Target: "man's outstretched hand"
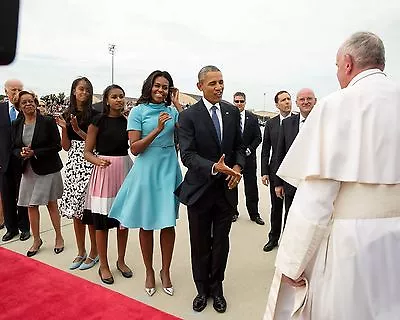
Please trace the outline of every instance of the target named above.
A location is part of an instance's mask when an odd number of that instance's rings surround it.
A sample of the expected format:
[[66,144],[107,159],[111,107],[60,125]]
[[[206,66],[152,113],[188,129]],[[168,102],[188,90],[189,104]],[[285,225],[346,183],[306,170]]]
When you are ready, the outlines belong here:
[[224,153],[219,160],[214,166],[214,171],[227,175],[226,181],[227,179],[228,181],[228,188],[231,189],[236,188],[241,178],[241,172],[240,174],[241,169],[240,166],[236,165],[232,168],[228,167],[225,163],[224,161],[225,157]]

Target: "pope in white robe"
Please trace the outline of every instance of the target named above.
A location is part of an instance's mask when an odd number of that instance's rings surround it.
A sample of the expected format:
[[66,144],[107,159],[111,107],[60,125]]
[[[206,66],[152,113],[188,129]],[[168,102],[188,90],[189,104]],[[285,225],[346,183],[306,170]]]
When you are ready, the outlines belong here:
[[[385,320],[400,319],[400,87],[392,81],[379,69],[368,69],[355,76],[347,87],[324,98],[315,106],[284,160],[277,174],[286,181],[298,187],[288,218],[276,258],[276,271],[270,291],[264,319],[366,320],[379,319]],[[292,279],[304,279],[306,286],[294,287],[282,280],[282,274]]]

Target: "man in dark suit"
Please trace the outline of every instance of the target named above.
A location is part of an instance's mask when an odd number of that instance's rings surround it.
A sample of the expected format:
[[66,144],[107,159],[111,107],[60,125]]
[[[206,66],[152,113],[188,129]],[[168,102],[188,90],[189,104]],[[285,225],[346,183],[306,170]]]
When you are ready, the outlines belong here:
[[226,301],[224,297],[222,284],[229,251],[229,234],[237,203],[237,186],[241,177],[240,173],[245,164],[245,157],[239,125],[240,115],[239,110],[233,106],[221,101],[224,85],[222,74],[216,66],[206,66],[201,69],[198,75],[198,89],[203,92],[203,98],[191,107],[180,114],[178,131],[180,148],[182,162],[188,169],[183,182],[176,192],[181,202],[187,206],[191,247],[192,273],[198,293],[193,302],[193,310],[200,312],[206,307],[208,296],[213,297],[213,306],[216,311],[221,313],[226,311]]
[[[317,101],[314,92],[310,89],[306,88],[299,91],[296,98],[296,103],[301,113],[292,116],[282,121],[282,124],[280,128],[276,154],[276,161],[279,169],[279,167],[300,130],[309,114]],[[287,215],[294,198],[297,189],[277,176],[275,176],[275,190],[276,196],[280,199],[284,199],[285,205],[285,211],[284,224],[286,223]]]
[[[242,92],[236,92],[234,95],[234,105],[240,110],[240,128],[241,130],[243,143],[245,148],[246,158],[246,162],[243,171],[243,176],[247,210],[251,220],[260,225],[264,225],[265,224],[259,214],[258,207],[259,198],[258,193],[256,169],[257,168],[256,161],[256,150],[262,141],[260,128],[258,122],[257,117],[250,112],[245,110],[246,100],[246,95]],[[235,222],[238,218],[239,213],[236,209],[236,213],[233,217],[233,222]]]
[[282,222],[283,200],[277,197],[275,191],[275,176],[279,166],[276,161],[276,151],[281,123],[283,119],[290,117],[292,107],[290,94],[286,91],[278,91],[274,98],[275,104],[279,111],[280,114],[268,120],[265,126],[261,158],[261,167],[262,183],[266,186],[270,185],[270,197],[271,201],[270,222],[270,230],[267,242],[262,249],[266,252],[273,250],[278,244],[281,233]]
[[0,104],[0,172],[1,188],[3,205],[5,224],[7,231],[1,241],[9,241],[19,234],[21,230],[20,239],[22,241],[28,240],[30,236],[30,230],[28,214],[26,207],[17,207],[17,201],[19,189],[19,185],[22,173],[21,169],[20,162],[16,157],[12,155],[11,148],[11,122],[18,117],[22,116],[13,104],[19,93],[23,88],[21,81],[17,80],[7,80],[5,84],[5,91],[9,101]]

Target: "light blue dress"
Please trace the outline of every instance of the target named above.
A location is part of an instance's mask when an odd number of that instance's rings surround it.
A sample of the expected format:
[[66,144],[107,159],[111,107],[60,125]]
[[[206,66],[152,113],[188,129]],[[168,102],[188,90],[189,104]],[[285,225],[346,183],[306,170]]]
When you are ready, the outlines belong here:
[[182,177],[174,142],[174,129],[178,119],[178,112],[174,106],[167,107],[164,103],[160,104],[142,104],[132,109],[128,118],[127,130],[137,130],[142,132],[142,139],[157,127],[160,112],[168,112],[172,118],[166,122],[163,130],[152,142],[143,153],[139,154],[117,195],[110,212],[109,216],[118,220],[123,226],[131,228],[142,228],[146,230],[155,230],[175,226],[178,216],[179,202],[174,192],[181,182]]

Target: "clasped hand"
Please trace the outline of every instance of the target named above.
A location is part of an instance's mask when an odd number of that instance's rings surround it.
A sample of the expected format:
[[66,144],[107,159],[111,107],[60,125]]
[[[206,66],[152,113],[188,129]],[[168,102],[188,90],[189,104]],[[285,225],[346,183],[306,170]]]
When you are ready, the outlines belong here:
[[96,163],[96,165],[102,168],[104,168],[108,167],[111,163],[109,160],[101,158],[102,157],[98,157]]
[[30,146],[30,145],[26,147],[22,147],[20,154],[23,159],[27,159],[33,157],[34,155],[34,153]]
[[217,172],[223,173],[223,174],[227,175],[226,181],[228,181],[228,189],[232,189],[236,187],[240,181],[242,176],[240,172],[241,170],[240,166],[236,165],[232,168],[229,167],[224,163],[225,155],[222,155],[218,162],[215,164],[214,169]]
[[306,285],[306,282],[304,274],[301,275],[298,279],[294,280],[283,274],[282,275],[282,281],[288,284],[293,287],[302,287]]

